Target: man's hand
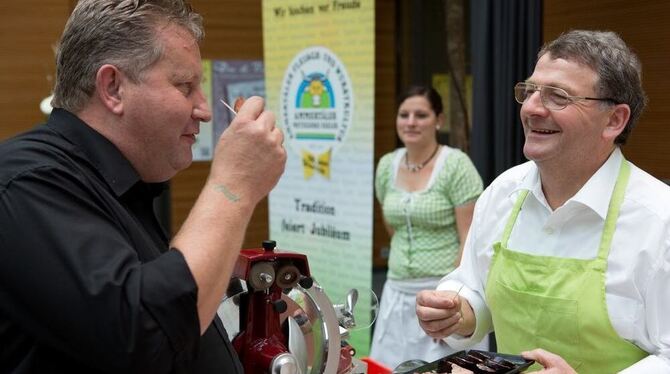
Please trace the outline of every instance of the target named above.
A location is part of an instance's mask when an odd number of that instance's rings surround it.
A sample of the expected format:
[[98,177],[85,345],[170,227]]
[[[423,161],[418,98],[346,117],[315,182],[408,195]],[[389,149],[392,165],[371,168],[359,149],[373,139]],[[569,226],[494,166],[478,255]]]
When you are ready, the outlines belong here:
[[208,183],[225,194],[232,200],[240,199],[244,203],[255,204],[267,195],[277,182],[284,169],[286,158],[286,152],[283,146],[283,134],[275,125],[275,117],[272,112],[264,111],[264,100],[259,97],[251,97],[242,104],[235,118],[221,136],[216,147]]
[[474,331],[475,322],[474,319],[474,314],[467,300],[457,295],[457,293],[452,291],[441,291],[425,290],[417,293],[417,298],[416,311],[420,326],[430,337],[441,339],[449,336],[455,333],[465,336],[471,335]]
[[531,351],[523,352],[520,354],[525,358],[534,360],[538,363],[543,366],[544,370],[537,371],[534,373],[559,374],[576,374],[576,372],[562,357],[542,349],[536,349]]

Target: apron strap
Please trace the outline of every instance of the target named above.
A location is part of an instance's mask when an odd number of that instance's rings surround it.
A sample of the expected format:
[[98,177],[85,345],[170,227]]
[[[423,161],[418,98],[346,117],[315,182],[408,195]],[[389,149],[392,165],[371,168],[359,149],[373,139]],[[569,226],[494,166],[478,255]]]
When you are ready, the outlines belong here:
[[611,244],[616,227],[616,222],[620,212],[620,208],[624,199],[625,192],[631,171],[630,163],[624,158],[622,158],[619,171],[618,177],[611,196],[607,215],[605,221],[598,251],[598,259],[606,260],[609,254]]
[[522,206],[530,190],[521,190],[508,219],[501,239],[501,245],[505,248],[507,248],[508,240],[510,236],[515,223]]

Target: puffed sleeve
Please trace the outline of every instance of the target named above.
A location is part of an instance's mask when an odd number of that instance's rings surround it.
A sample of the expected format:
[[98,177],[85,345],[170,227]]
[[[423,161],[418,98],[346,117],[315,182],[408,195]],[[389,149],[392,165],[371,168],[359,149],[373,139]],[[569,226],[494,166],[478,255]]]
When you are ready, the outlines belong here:
[[445,193],[454,206],[459,206],[476,200],[483,191],[483,182],[478,172],[469,157],[462,151],[455,149],[447,158],[445,167],[448,168]]
[[388,153],[381,158],[377,166],[376,172],[375,183],[375,191],[376,197],[380,204],[383,204],[384,198],[392,179],[392,167],[393,153]]

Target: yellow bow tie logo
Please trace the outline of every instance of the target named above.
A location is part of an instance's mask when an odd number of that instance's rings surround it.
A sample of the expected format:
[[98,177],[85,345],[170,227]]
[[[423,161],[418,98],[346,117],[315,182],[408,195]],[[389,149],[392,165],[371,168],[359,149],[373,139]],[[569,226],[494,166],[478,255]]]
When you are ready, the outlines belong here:
[[327,151],[317,156],[317,155],[305,150],[302,150],[302,155],[303,169],[305,181],[309,179],[314,175],[315,171],[323,175],[326,179],[330,179],[330,161],[331,153],[332,149],[328,149]]

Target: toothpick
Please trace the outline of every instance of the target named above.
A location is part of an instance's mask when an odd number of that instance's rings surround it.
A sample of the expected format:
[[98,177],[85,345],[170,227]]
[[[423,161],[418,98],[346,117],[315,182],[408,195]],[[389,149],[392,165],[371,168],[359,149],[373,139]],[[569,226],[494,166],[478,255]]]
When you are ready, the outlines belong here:
[[453,301],[455,304],[457,300],[458,302],[458,297],[460,293],[464,286],[464,284],[462,284],[458,290],[456,294],[453,299]]
[[220,102],[227,108],[236,116],[237,114],[235,110],[227,103],[222,99],[220,99]]

